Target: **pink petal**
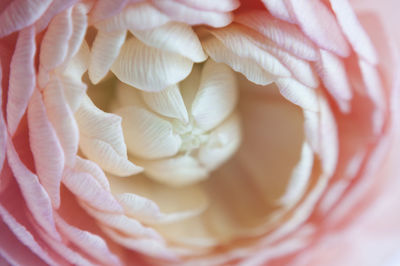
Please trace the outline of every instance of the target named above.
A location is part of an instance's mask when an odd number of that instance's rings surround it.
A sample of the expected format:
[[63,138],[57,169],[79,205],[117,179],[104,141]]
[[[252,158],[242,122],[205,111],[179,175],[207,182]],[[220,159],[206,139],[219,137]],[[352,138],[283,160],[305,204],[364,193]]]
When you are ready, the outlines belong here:
[[40,56],[39,75],[38,80],[40,88],[44,88],[49,79],[48,72],[52,70],[56,67],[60,65],[65,59],[67,55],[68,49],[68,42],[72,33],[72,29],[71,8],[55,16],[51,22],[43,38],[40,49]]
[[376,52],[371,42],[370,38],[365,31],[358,20],[348,0],[329,0],[332,8],[336,15],[342,30],[351,44],[354,50],[367,61],[372,64],[376,64],[378,59]]
[[274,18],[265,11],[253,11],[238,15],[235,19],[235,21],[252,29],[269,38],[279,46],[299,57],[306,60],[310,60],[314,61],[318,59],[318,50],[309,38],[302,33],[297,26]]
[[[6,125],[4,119],[3,112],[2,101],[0,101],[0,173],[1,173],[5,159],[6,155],[7,135],[7,130]],[[2,78],[2,73],[1,64],[0,67],[0,99],[2,99],[2,95],[3,89],[1,88]],[[0,190],[1,192],[1,188]]]
[[174,1],[196,9],[203,10],[221,12],[227,12],[232,11],[239,7],[240,3],[238,0],[221,0],[217,1],[213,0],[172,0]]
[[0,15],[0,37],[8,35],[23,28],[28,26],[36,21],[45,11],[50,4],[52,0],[14,0],[6,7]]
[[64,164],[64,154],[61,146],[54,129],[50,123],[42,99],[41,94],[36,90],[33,95],[30,103],[28,109],[29,137],[35,164],[39,179],[48,193],[52,201],[53,206],[57,208],[60,203],[60,185]]
[[319,0],[287,0],[286,3],[290,3],[291,9],[295,15],[300,26],[309,37],[320,46],[325,49],[333,52],[343,57],[347,57],[350,53],[350,48],[334,16],[326,6]]
[[43,92],[43,98],[48,118],[57,135],[58,139],[63,151],[66,165],[74,166],[76,154],[78,150],[79,136],[79,130],[72,112],[67,104],[62,86],[59,80],[55,77],[47,85]]
[[55,238],[60,239],[60,237],[55,227],[53,216],[53,211],[50,198],[40,183],[37,176],[30,171],[21,161],[11,141],[8,141],[7,150],[7,158],[11,169],[20,188],[26,203],[30,211],[37,222],[48,234]]
[[82,230],[76,227],[70,225],[59,216],[57,214],[56,218],[56,222],[62,233],[67,236],[70,241],[74,244],[80,248],[85,252],[97,260],[107,265],[121,265],[121,262],[118,257],[113,254],[109,249],[106,242],[100,237],[87,231]]
[[[54,264],[54,262],[49,256],[36,241],[30,232],[21,224],[4,208],[0,204],[0,216],[3,222],[7,225],[10,230],[19,241],[24,245],[29,248],[29,250],[37,256],[31,256],[30,259],[32,260],[29,265],[33,262],[40,258],[49,264]],[[25,258],[30,252],[23,252],[24,256],[20,256]],[[4,238],[10,241],[1,232],[2,239]],[[13,251],[9,251],[8,254],[14,253]],[[0,228],[0,232],[2,231]],[[0,243],[0,247],[2,246]]]
[[291,23],[295,23],[296,20],[293,16],[293,14],[291,14],[286,6],[285,1],[281,0],[262,0],[262,1],[272,15],[280,19]]
[[37,34],[38,33],[44,30],[49,24],[52,19],[58,14],[74,5],[79,0],[52,0],[51,3],[44,14],[40,17],[40,19],[36,21],[35,26]]
[[104,19],[115,15],[121,12],[121,11],[128,2],[128,0],[115,0],[111,1],[107,0],[100,0],[98,1],[97,1],[93,8],[91,12],[91,22],[94,23]]
[[94,177],[87,173],[70,170],[66,170],[63,178],[63,182],[69,190],[76,195],[77,198],[85,202],[92,207],[104,212],[113,213],[122,213],[123,211],[122,207],[112,195],[110,192],[102,188],[100,184],[98,183]]
[[104,173],[102,169],[95,163],[89,160],[86,160],[78,156],[77,156],[75,168],[77,171],[86,172],[93,176],[97,181],[105,190],[110,191],[110,185],[107,178]]
[[174,20],[180,21],[189,24],[193,25],[204,24],[209,25],[213,27],[223,27],[229,24],[232,20],[232,14],[228,13],[222,13],[210,11],[204,11],[190,7],[175,1],[155,0],[153,2],[155,6]]
[[34,27],[29,27],[19,32],[18,40],[16,46],[12,59],[10,69],[10,75],[8,95],[7,106],[7,123],[11,135],[14,135],[20,121],[26,110],[36,82],[34,60],[36,49],[35,36]]
[[348,112],[350,107],[349,102],[352,97],[352,90],[348,80],[347,71],[344,63],[341,58],[330,52],[324,50],[320,50],[320,61],[317,66],[317,68],[325,86],[330,94],[334,97],[338,105],[342,111]]

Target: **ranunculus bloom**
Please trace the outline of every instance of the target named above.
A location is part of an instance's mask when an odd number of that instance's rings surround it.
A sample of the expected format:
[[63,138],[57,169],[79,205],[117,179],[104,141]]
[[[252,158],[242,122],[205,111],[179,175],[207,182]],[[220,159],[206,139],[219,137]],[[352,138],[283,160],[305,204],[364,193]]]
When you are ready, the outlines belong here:
[[388,265],[399,261],[400,219],[397,209],[397,196],[400,190],[399,176],[399,91],[400,81],[398,49],[400,44],[395,19],[400,6],[396,1],[300,0],[265,0],[259,1],[213,0],[121,0],[117,1],[101,0],[8,0],[0,2],[0,50],[2,107],[0,111],[0,261],[14,265],[333,265]]

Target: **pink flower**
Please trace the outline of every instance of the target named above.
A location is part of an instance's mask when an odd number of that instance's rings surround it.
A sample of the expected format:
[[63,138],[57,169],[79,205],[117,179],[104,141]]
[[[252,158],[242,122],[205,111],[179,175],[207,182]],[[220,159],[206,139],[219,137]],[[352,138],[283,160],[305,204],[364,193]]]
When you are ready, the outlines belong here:
[[324,0],[202,1],[191,0],[113,1],[102,0],[40,1],[14,0],[0,3],[0,50],[2,107],[0,111],[0,262],[18,265],[352,265],[389,265],[399,260],[400,218],[397,214],[399,139],[399,33],[394,31],[396,3],[388,0],[378,4],[371,1]]

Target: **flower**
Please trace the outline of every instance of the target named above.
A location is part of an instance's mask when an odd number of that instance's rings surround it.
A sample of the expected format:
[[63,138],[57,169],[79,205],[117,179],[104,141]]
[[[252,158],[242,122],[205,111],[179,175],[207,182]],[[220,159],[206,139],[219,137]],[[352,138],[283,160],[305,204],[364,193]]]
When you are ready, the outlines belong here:
[[[394,259],[399,240],[398,216],[393,213],[398,186],[396,182],[399,128],[397,115],[399,84],[398,35],[392,34],[390,10],[383,4],[377,12],[372,3],[354,1],[358,16],[348,1],[297,0],[277,1],[196,1],[192,0],[114,1],[37,1],[15,0],[0,4],[0,48],[2,106],[0,120],[0,217],[0,254],[6,263],[28,265],[147,265],[220,265],[224,264],[261,265],[379,264],[376,258]],[[375,256],[366,258],[363,251]],[[391,216],[383,222],[380,216]],[[372,240],[376,245],[365,245]]]

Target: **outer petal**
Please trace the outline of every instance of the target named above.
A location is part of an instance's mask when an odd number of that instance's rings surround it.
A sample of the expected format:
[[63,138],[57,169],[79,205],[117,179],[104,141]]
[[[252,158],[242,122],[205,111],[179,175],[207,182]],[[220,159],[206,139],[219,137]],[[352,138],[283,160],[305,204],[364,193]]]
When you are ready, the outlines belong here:
[[64,164],[64,154],[56,133],[49,121],[41,94],[36,90],[33,95],[28,110],[29,133],[30,143],[38,176],[49,195],[52,201],[54,207],[58,208],[60,201],[60,185]]
[[0,15],[0,37],[2,37],[28,26],[37,20],[45,11],[52,1],[50,0],[15,0],[10,3],[3,11]]

